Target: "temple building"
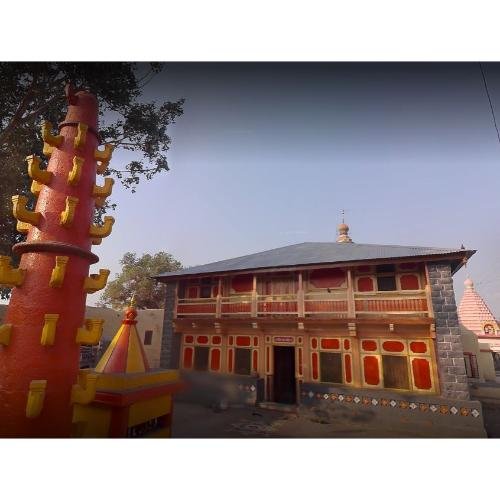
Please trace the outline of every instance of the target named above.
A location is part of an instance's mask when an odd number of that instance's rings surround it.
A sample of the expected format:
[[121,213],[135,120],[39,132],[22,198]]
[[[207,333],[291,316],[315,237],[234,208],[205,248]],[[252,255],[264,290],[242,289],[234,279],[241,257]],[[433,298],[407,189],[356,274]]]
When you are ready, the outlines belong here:
[[477,354],[468,351],[464,348],[465,361],[468,378],[476,378],[494,381],[496,379],[495,368],[500,369],[500,329],[497,321],[485,301],[475,289],[473,281],[468,277],[464,283],[465,288],[463,296],[458,307],[458,316],[462,335],[468,334],[472,334],[477,337],[479,350]]
[[429,418],[450,418],[446,425],[476,425],[482,433],[481,405],[476,401],[471,401],[457,316],[452,277],[473,254],[475,250],[364,244],[354,243],[349,235],[349,227],[343,223],[339,226],[337,242],[302,243],[159,275],[154,278],[167,284],[161,355],[161,367],[180,368],[184,379],[191,383],[191,394],[200,400],[217,399],[236,404],[283,405],[318,405],[347,404],[373,411],[408,411]]

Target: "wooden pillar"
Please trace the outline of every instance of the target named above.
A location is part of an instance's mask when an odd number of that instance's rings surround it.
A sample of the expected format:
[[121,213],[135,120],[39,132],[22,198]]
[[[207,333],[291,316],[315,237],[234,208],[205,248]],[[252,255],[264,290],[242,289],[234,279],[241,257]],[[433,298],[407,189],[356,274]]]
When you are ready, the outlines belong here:
[[221,316],[221,309],[222,289],[222,279],[223,278],[219,277],[218,282],[218,292],[216,298],[216,318],[220,318]]
[[355,309],[354,290],[352,276],[352,270],[348,268],[347,273],[347,292],[348,318],[355,318],[356,316]]
[[257,277],[254,273],[253,278],[252,298],[251,301],[251,317],[257,317],[258,313],[257,304]]
[[303,280],[303,275],[301,271],[299,271],[298,274],[298,280],[297,301],[297,305],[298,317],[303,318],[305,315],[304,297]]

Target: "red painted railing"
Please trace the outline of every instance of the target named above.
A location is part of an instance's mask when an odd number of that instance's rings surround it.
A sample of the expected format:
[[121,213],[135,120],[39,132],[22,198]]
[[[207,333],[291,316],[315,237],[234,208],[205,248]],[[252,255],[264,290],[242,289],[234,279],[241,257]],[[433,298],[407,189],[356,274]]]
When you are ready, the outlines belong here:
[[230,314],[246,314],[250,315],[252,307],[251,306],[251,302],[226,302],[228,303],[221,302],[221,315]]
[[306,314],[320,313],[330,313],[347,312],[348,308],[347,300],[306,300],[304,305],[304,309]]
[[355,312],[389,312],[393,313],[402,312],[427,312],[427,302],[425,298],[392,299],[355,299]]

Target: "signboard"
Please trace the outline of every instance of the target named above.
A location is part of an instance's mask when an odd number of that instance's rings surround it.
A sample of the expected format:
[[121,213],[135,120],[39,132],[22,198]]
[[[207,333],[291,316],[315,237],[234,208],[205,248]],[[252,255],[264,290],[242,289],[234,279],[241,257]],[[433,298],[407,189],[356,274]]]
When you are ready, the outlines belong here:
[[273,338],[273,342],[276,343],[294,343],[295,339],[293,336],[276,336],[274,337]]

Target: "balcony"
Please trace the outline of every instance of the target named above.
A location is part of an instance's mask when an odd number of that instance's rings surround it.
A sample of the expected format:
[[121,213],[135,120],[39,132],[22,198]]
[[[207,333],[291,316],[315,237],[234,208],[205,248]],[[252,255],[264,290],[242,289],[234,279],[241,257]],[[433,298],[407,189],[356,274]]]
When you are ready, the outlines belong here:
[[354,293],[355,313],[357,317],[361,317],[371,315],[405,315],[428,316],[429,314],[427,303],[427,299],[425,290],[418,290],[414,291],[371,292]]
[[426,294],[425,290],[384,292],[354,292],[349,299],[348,292],[344,289],[328,293],[324,292],[318,292],[305,293],[300,291],[296,294],[284,295],[263,295],[253,294],[203,299],[177,299],[176,318],[197,317],[211,317],[216,318],[239,317],[283,317],[348,318],[376,316],[401,316],[410,315],[424,317],[428,317],[429,313]]

